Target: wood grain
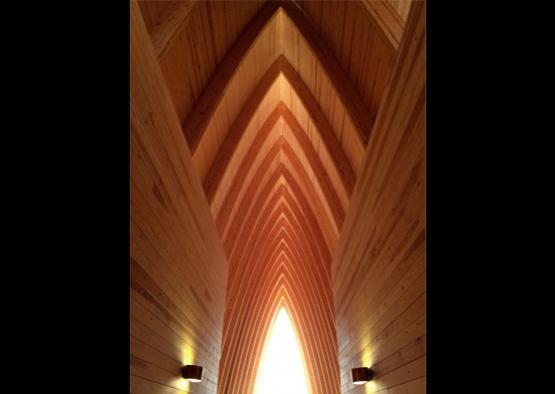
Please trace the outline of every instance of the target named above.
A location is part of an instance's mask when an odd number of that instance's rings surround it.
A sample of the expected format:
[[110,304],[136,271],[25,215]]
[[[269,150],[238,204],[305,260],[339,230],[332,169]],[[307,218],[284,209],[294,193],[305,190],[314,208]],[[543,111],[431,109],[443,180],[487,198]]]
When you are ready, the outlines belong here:
[[[228,264],[186,142],[159,67],[157,59],[137,3],[131,2],[130,56],[131,60],[131,167],[130,227],[131,231],[130,282],[130,380],[132,393],[216,393],[217,387]],[[197,387],[180,378],[180,367],[190,363],[204,366],[205,381]]]
[[[249,106],[246,101],[263,74],[280,54],[285,54],[306,84],[308,90],[314,97],[318,107],[326,107],[333,116],[327,116],[327,110],[323,113],[356,173],[365,145],[373,123],[368,112],[334,57],[322,42],[306,17],[293,2],[268,2],[244,29],[212,75],[211,59],[206,58],[207,54],[198,54],[190,48],[173,55],[173,47],[180,41],[181,33],[174,29],[171,42],[167,43],[168,55],[161,56],[160,62],[172,94],[177,111],[183,121],[184,130],[202,179],[215,161],[215,157],[231,126],[236,121],[241,109]],[[209,22],[204,21],[203,5],[197,4],[192,8],[187,8],[186,22],[174,22],[172,26],[188,31],[192,37],[206,36],[205,23],[212,23],[213,13],[207,13]],[[185,53],[190,53],[189,59],[179,61],[186,70],[200,69],[194,82],[177,79],[184,72],[175,68],[175,59],[171,65],[166,63],[166,57],[177,58]],[[180,20],[175,14],[180,12],[185,15],[184,7],[168,6],[170,10],[175,8],[179,10],[165,19],[172,21]],[[354,182],[353,177],[346,173],[340,178],[346,180],[350,191]],[[161,30],[167,31],[172,30],[163,24],[155,32]],[[311,77],[313,64],[316,68],[317,78]],[[182,100],[183,96],[194,97],[186,103]],[[287,39],[285,35],[298,37],[294,39]],[[196,25],[198,32],[189,31]],[[154,36],[153,41],[157,42],[162,40]],[[303,62],[298,62],[301,51]],[[184,61],[194,61],[185,65]],[[336,153],[329,156],[335,159]],[[209,84],[207,77],[211,75]]]
[[[131,3],[131,135],[130,380],[132,393],[252,394],[269,331],[280,307],[287,309],[299,338],[312,394],[363,393],[424,393],[426,377],[424,175],[425,52],[424,3],[395,0],[373,1],[269,1],[135,1]],[[190,384],[178,376],[182,364],[195,363],[205,367],[205,378],[201,384]],[[375,370],[375,380],[357,388],[350,381],[350,368],[365,365]]]
[[[384,98],[359,176],[332,263],[332,270],[341,382],[341,392],[358,393],[391,392],[423,393],[425,378],[425,309],[424,256],[425,241],[424,170],[425,59],[424,2],[415,2],[408,18],[392,78],[392,82]],[[355,387],[350,380],[350,368],[368,366],[376,370],[376,378],[363,387]]]
[[314,26],[316,31],[330,51],[338,61],[369,113],[371,118],[374,122],[388,82],[396,55],[396,49],[385,34],[366,6],[364,1],[321,1],[299,0],[298,2]]

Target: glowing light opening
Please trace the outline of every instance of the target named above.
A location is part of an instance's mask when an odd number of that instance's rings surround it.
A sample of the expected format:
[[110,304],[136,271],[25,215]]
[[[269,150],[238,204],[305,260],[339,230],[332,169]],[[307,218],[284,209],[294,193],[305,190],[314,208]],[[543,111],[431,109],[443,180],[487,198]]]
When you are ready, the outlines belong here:
[[262,357],[255,387],[255,394],[308,394],[310,393],[307,381],[307,374],[298,340],[286,310],[282,307],[279,311],[278,315],[270,331],[265,351]]

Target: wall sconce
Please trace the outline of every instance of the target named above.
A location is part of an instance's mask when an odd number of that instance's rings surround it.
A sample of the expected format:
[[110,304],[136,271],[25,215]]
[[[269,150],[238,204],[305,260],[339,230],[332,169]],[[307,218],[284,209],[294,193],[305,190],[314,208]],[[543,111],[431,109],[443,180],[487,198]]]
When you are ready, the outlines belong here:
[[372,380],[373,376],[373,371],[370,369],[366,367],[361,367],[357,368],[353,368],[352,371],[352,376],[353,384],[356,385],[360,385],[365,384],[371,380]]
[[191,382],[201,382],[202,380],[203,367],[195,365],[187,365],[182,368],[182,369],[181,373],[183,378],[187,379]]

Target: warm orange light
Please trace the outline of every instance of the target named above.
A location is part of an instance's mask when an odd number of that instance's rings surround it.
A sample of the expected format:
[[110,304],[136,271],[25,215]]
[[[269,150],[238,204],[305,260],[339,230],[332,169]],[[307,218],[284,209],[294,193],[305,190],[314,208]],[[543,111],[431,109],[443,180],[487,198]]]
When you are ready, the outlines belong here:
[[299,346],[299,342],[296,336],[292,325],[286,310],[282,307],[270,332],[265,352],[262,358],[255,388],[255,394],[309,394],[309,390],[306,377],[306,370]]

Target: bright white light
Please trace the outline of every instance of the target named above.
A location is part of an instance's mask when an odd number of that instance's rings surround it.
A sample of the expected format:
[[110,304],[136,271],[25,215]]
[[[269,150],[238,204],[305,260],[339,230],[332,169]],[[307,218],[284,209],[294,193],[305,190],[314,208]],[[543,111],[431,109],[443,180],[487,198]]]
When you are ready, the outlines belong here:
[[281,308],[274,324],[271,330],[269,340],[266,351],[262,358],[255,389],[255,394],[309,394],[308,385],[306,379],[305,368],[297,339],[288,315],[285,309]]

